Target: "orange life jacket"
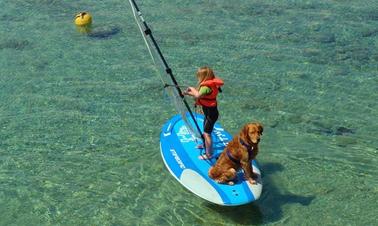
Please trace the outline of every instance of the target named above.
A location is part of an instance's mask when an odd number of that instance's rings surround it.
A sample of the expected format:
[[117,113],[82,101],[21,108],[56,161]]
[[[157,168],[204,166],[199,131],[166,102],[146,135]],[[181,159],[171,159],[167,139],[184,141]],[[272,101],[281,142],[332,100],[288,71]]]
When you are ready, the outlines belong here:
[[196,104],[199,105],[209,107],[213,107],[217,106],[217,102],[216,99],[217,95],[219,92],[219,88],[224,85],[224,81],[217,77],[214,78],[209,80],[203,81],[200,85],[200,87],[205,86],[209,87],[212,91],[211,93],[201,97],[197,99]]

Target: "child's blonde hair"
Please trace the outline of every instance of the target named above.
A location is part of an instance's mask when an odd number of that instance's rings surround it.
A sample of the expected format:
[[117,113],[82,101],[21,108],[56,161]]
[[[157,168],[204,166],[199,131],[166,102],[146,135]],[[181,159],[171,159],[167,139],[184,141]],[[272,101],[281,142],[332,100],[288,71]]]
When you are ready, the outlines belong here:
[[206,66],[204,67],[199,68],[196,74],[198,81],[198,87],[203,81],[207,80],[212,79],[215,77],[214,71],[210,68]]

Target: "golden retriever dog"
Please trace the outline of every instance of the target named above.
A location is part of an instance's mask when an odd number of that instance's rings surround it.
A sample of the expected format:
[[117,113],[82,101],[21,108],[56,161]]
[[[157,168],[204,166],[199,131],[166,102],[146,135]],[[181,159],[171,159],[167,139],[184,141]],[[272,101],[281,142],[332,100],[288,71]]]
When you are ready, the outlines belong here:
[[211,167],[208,173],[210,178],[214,179],[217,183],[226,183],[230,185],[234,184],[233,180],[236,178],[237,172],[241,167],[244,172],[244,176],[247,181],[251,184],[256,184],[257,175],[253,173],[251,162],[255,158],[258,153],[258,145],[261,136],[263,132],[263,126],[259,123],[247,123],[241,130],[238,135],[234,136],[232,140],[228,143],[224,150],[221,154],[214,166]]

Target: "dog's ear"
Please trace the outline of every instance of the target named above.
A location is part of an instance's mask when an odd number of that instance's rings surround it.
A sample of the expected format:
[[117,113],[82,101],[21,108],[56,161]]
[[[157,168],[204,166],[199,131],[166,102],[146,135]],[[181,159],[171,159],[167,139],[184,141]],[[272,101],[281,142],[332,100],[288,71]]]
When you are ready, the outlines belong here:
[[246,141],[249,140],[249,134],[250,124],[248,123],[246,124],[245,124],[241,131],[239,137],[240,135],[240,138]]
[[259,133],[262,135],[264,128],[263,130],[263,125],[262,124],[257,122],[256,124],[258,129]]

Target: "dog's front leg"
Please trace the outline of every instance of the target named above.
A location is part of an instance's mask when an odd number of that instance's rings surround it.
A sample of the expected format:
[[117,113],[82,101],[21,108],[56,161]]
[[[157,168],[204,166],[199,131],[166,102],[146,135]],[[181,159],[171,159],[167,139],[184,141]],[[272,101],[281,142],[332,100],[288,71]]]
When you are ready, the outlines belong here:
[[244,173],[244,176],[247,181],[248,179],[248,182],[252,184],[256,184],[257,183],[254,179],[254,176],[251,164],[251,162],[247,160],[248,161],[243,160],[245,161],[241,161],[241,165],[243,169]]

